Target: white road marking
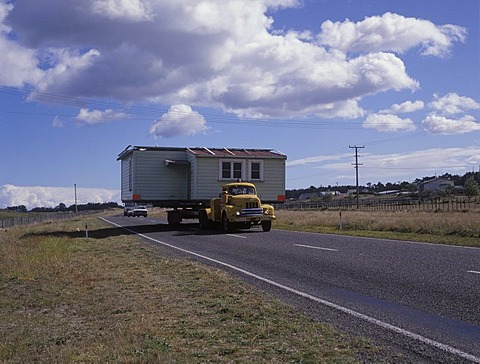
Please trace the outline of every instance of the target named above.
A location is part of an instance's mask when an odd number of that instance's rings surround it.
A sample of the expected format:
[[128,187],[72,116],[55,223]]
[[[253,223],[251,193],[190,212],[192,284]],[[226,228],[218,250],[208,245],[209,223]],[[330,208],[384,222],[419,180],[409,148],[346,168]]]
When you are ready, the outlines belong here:
[[462,351],[449,345],[436,341],[415,333],[401,328],[372,317],[328,301],[297,290],[250,272],[241,268],[232,265],[182,248],[173,245],[150,237],[112,222],[101,217],[99,218],[106,222],[154,242],[200,258],[223,266],[287,291],[326,306],[337,310],[368,322],[383,328],[421,342],[449,353],[480,364],[480,358],[471,354]]
[[466,272],[469,272],[467,273],[480,274],[480,271],[476,271],[470,270]]
[[245,236],[233,234],[227,234],[228,236],[240,238],[247,239],[247,237]]
[[[416,241],[396,240],[391,239],[368,237],[356,236],[342,235],[340,234],[336,237],[343,238],[355,238],[361,240],[382,240],[392,242],[405,243],[409,244],[424,245],[429,245],[433,247],[443,248],[466,249],[472,249],[479,250],[480,247],[468,246],[455,245],[451,245],[436,243],[420,242]],[[276,229],[276,230],[288,233],[304,234],[315,235],[317,236],[322,235],[327,236],[331,236],[332,234],[312,232],[296,231],[280,229]]]
[[338,252],[340,250],[329,248],[325,248],[321,247],[313,246],[298,244],[294,244],[294,246],[302,247],[307,248],[322,250]]

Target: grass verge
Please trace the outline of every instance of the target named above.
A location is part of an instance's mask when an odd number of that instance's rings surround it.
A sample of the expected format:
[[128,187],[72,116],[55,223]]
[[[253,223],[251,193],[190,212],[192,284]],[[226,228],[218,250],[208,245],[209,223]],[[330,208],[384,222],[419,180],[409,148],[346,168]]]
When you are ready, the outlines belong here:
[[[111,235],[102,233],[107,224],[93,217],[80,220],[65,221],[11,229],[0,233],[0,361],[5,363],[22,362],[55,362],[66,363],[131,362],[136,363],[159,362],[192,363],[252,362],[273,363],[364,362],[399,361],[397,357],[363,339],[341,333],[329,325],[316,322],[292,308],[258,292],[227,274],[191,261],[165,258],[134,236],[120,233]],[[89,228],[89,240],[81,230],[87,223]]]
[[342,211],[341,216],[339,211],[299,210],[276,210],[277,219],[273,227],[280,229],[344,235],[412,241],[464,246],[480,247],[480,213],[476,212],[419,212],[415,211],[385,212]]

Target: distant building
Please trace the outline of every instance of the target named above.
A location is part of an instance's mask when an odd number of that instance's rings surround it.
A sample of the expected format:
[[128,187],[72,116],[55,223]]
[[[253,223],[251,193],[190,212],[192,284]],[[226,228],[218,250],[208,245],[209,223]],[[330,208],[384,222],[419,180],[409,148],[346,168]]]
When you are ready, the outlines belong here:
[[299,196],[298,200],[310,200],[318,197],[317,193],[311,192],[304,192]]
[[398,194],[402,191],[398,190],[388,190],[386,191],[382,191],[375,194],[377,195],[393,195]]
[[426,181],[420,182],[418,185],[419,192],[436,192],[443,191],[450,187],[454,187],[454,182],[448,179],[440,177],[436,178],[434,178]]

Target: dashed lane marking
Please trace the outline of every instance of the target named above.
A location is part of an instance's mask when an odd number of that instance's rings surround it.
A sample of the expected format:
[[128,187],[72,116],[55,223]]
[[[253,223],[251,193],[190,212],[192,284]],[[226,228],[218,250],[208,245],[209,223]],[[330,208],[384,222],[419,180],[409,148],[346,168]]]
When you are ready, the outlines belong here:
[[247,239],[247,237],[245,236],[233,234],[225,234],[232,237]]
[[322,247],[313,246],[298,244],[294,244],[294,246],[296,246],[306,248],[322,250],[329,251],[337,252],[340,250],[330,248],[326,248]]

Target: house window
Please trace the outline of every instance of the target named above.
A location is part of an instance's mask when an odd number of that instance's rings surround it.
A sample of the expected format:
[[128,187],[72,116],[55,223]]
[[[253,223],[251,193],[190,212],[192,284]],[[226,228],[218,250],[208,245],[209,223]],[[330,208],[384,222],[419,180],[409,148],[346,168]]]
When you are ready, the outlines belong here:
[[249,179],[252,180],[263,181],[263,161],[249,161]]
[[245,173],[244,161],[222,160],[220,162],[220,171],[219,175],[221,180],[229,180],[244,179]]
[[229,162],[222,162],[222,166],[221,179],[230,179],[231,177],[231,163]]

